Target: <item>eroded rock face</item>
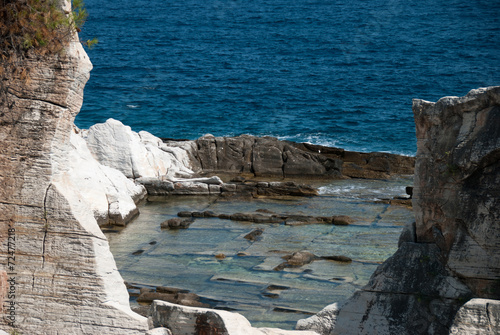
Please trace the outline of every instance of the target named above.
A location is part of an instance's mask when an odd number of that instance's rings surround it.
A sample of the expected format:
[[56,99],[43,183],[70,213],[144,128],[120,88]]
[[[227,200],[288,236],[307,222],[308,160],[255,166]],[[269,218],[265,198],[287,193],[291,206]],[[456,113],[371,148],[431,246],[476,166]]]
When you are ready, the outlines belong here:
[[70,142],[72,149],[69,153],[68,166],[67,183],[72,183],[76,191],[80,194],[81,198],[86,200],[95,218],[100,226],[109,224],[116,225],[124,225],[139,214],[136,203],[146,197],[147,193],[145,187],[127,178],[119,171],[111,167],[105,166],[96,161],[90,152],[83,138],[73,130],[70,136]]
[[120,171],[128,178],[153,178],[166,177],[170,178],[181,177],[190,177],[200,168],[192,163],[196,161],[191,155],[194,143],[189,141],[181,142],[170,142],[168,146],[158,138],[147,132],[143,131],[136,133],[119,121],[109,118],[105,123],[97,124],[91,127],[83,135],[91,152],[97,161],[106,166],[114,168]]
[[[406,229],[401,237],[398,251],[376,270],[368,284],[337,310],[321,313],[310,319],[298,323],[299,329],[314,329],[324,334],[446,334],[466,329],[477,329],[483,331],[499,321],[487,322],[482,319],[489,309],[483,304],[471,303],[469,307],[460,307],[472,297],[500,299],[500,175],[500,87],[490,87],[471,91],[466,97],[445,97],[434,103],[415,99],[413,106],[417,130],[418,148],[415,171],[415,185],[413,195],[413,205],[416,217],[415,225]],[[472,320],[476,325],[468,325]]]
[[342,162],[335,158],[328,158],[316,153],[303,151],[284,141],[271,137],[257,137],[246,135],[230,138],[207,135],[196,140],[197,148],[197,156],[204,173],[249,174],[259,177],[277,177],[281,178],[292,177],[306,177],[337,178],[341,176],[341,170]]
[[[67,51],[42,62],[32,61],[29,65],[32,69],[29,82],[13,76],[7,84],[9,88],[9,106],[1,106],[0,123],[0,233],[1,245],[7,246],[9,233],[16,239],[10,249],[2,248],[0,252],[2,268],[0,272],[1,290],[0,295],[2,302],[13,301],[16,309],[10,320],[4,317],[0,320],[0,329],[9,330],[11,324],[24,334],[143,334],[147,328],[146,319],[132,312],[129,307],[127,291],[117,270],[106,239],[100,230],[85,199],[77,190],[70,176],[71,170],[70,153],[73,149],[70,139],[74,118],[82,105],[83,88],[88,78],[91,64],[76,35]],[[9,298],[6,294],[7,280],[15,279],[15,297]],[[2,316],[7,314],[3,303],[0,307]],[[64,6],[69,6],[69,2],[64,2]]]
[[247,135],[243,135],[236,137],[215,137],[210,134],[195,140],[197,149],[195,155],[204,173],[239,174],[260,177],[299,178],[309,178],[332,179],[344,177],[381,179],[396,174],[412,174],[414,167],[414,158],[386,153],[363,153],[346,151],[342,149],[325,147],[306,143],[297,143],[279,140],[272,137],[258,137]]
[[447,260],[447,266],[471,288],[475,296],[500,299],[500,187],[500,105],[500,87],[472,90],[465,98],[445,97],[435,103],[419,100],[414,100],[414,109],[418,146],[413,205],[416,216],[416,231],[417,241],[423,243],[435,243],[440,248],[442,256]]

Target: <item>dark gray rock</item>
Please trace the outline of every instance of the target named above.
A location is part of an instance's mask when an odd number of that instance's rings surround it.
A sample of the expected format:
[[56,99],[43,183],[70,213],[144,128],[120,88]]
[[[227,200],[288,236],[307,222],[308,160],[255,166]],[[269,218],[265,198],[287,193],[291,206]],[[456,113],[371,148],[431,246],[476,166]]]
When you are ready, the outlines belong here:
[[320,257],[323,259],[335,261],[345,263],[351,263],[352,261],[353,260],[349,257],[341,255],[336,255],[334,256],[326,256]]
[[250,241],[255,241],[261,238],[262,233],[263,235],[264,229],[259,228],[252,231],[243,237],[246,239]]
[[307,251],[300,251],[292,254],[283,256],[282,258],[286,260],[286,267],[298,267],[311,263],[316,260],[320,258],[318,257],[312,253]]
[[398,249],[402,244],[406,242],[416,243],[417,242],[416,237],[416,225],[414,221],[410,224],[405,226],[399,238],[398,243]]
[[336,215],[338,216],[333,216],[332,219],[334,225],[348,225],[353,223],[354,222],[353,219],[348,216],[344,215]]
[[251,175],[259,177],[278,177],[283,178],[288,177],[336,178],[341,177],[342,161],[336,157],[326,157],[320,153],[295,146],[292,142],[281,141],[272,137],[257,137],[245,135],[231,138],[206,136],[196,140],[198,151],[196,155],[202,168],[204,174],[236,174]]
[[[440,249],[435,244],[403,243],[396,253],[377,269],[367,286],[353,296],[341,309],[336,321],[334,334],[352,333],[353,329],[358,334],[372,334],[381,330],[391,334],[448,334],[453,317],[463,302],[469,298],[472,292],[446,269],[444,261],[440,256]],[[371,313],[372,308],[377,308],[377,314]]]
[[163,229],[167,228],[172,229],[184,229],[188,228],[191,223],[195,222],[193,218],[184,219],[180,218],[172,218],[170,219],[165,221],[161,223],[161,228]]

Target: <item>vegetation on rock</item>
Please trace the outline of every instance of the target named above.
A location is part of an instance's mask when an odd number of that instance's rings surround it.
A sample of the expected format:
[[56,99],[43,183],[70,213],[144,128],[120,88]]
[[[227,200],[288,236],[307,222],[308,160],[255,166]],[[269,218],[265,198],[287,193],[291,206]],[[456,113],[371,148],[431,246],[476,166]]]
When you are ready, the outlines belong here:
[[[15,78],[29,84],[30,78],[30,73],[37,62],[47,60],[51,57],[63,55],[65,48],[71,40],[84,24],[88,15],[82,0],[71,0],[72,10],[64,11],[61,0],[0,0],[0,105],[9,110],[9,93],[10,81]],[[82,43],[90,47],[97,43],[96,38]],[[0,116],[5,113],[1,111]]]

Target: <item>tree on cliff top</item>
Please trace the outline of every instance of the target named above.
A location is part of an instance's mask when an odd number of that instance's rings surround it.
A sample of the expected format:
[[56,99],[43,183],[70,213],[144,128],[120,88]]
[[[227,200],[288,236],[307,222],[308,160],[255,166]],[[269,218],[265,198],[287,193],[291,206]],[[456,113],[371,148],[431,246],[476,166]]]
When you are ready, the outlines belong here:
[[[29,81],[30,64],[29,60],[42,60],[54,55],[62,54],[75,32],[79,32],[87,17],[87,13],[82,0],[72,0],[72,11],[64,12],[61,8],[61,0],[0,0],[0,104],[7,106],[8,81],[13,78]],[[92,40],[83,43],[90,46],[98,40]]]

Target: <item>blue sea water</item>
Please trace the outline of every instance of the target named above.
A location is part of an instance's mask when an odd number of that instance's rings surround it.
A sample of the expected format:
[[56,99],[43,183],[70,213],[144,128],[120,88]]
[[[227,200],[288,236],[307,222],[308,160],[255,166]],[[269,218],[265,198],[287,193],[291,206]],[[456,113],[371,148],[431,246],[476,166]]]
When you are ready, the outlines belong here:
[[471,89],[500,83],[500,0],[369,0],[183,0],[118,0],[108,1],[86,0],[89,17],[80,35],[82,39],[97,37],[100,43],[88,52],[94,67],[85,90],[83,107],[75,122],[81,129],[113,117],[137,130],[146,130],[161,137],[194,139],[208,132],[217,136],[242,134],[269,135],[295,141],[302,141],[360,151],[384,151],[413,155],[417,151],[411,106],[413,97],[433,101],[448,95],[463,96]]

